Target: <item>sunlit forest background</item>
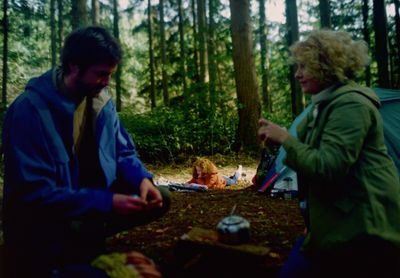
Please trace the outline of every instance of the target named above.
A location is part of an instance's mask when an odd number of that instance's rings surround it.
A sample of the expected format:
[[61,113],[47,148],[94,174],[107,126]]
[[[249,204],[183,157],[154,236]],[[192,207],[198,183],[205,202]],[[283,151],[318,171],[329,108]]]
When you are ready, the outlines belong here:
[[142,159],[147,162],[179,163],[192,155],[232,155],[237,153],[256,154],[259,147],[256,134],[258,118],[262,116],[288,127],[295,116],[303,110],[308,101],[293,78],[294,66],[288,64],[288,47],[314,29],[325,28],[350,31],[354,38],[366,40],[370,48],[371,63],[358,81],[365,86],[400,89],[400,33],[399,0],[343,0],[339,1],[317,0],[145,0],[2,0],[1,40],[2,78],[1,116],[6,111],[7,107],[23,89],[29,79],[42,73],[58,64],[63,41],[66,35],[76,28],[87,25],[99,25],[108,29],[121,43],[124,53],[124,59],[113,79],[111,86],[114,101],[124,124],[133,138]]

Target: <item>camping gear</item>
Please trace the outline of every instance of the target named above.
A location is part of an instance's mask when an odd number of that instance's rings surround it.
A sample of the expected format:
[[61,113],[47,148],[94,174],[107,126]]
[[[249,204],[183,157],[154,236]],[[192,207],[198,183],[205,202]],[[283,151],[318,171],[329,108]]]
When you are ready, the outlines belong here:
[[385,141],[386,147],[387,145],[389,155],[391,156],[395,164],[397,169],[400,177],[400,90],[393,90],[378,88],[373,88],[379,98],[381,102],[381,106],[379,110],[381,114],[383,121]]
[[[252,181],[254,185],[258,188],[263,189],[262,191],[265,191],[269,185],[265,185],[265,181],[269,181],[271,177],[274,173],[270,173],[270,168],[271,170],[274,162],[275,162],[277,155],[278,149],[273,149],[266,147],[264,147],[261,152],[261,155],[260,162],[256,170],[256,175],[254,176]],[[269,176],[267,175],[270,174]]]
[[250,238],[250,223],[244,218],[240,216],[236,215],[232,215],[222,219],[218,224],[217,227],[218,236],[220,241],[227,244],[239,244],[247,242]]
[[249,221],[242,217],[238,215],[233,215],[236,208],[236,204],[232,210],[229,216],[224,218],[218,223],[216,228],[218,233],[218,239],[222,242],[228,244],[232,244],[232,245],[245,243],[245,242],[249,241],[250,237],[250,225]]
[[[293,170],[283,164],[283,161],[286,156],[286,152],[282,146],[278,150],[276,157],[268,171],[268,172],[264,180],[258,187],[258,192],[265,192],[270,193],[274,186],[274,184],[288,175],[293,175]],[[311,104],[305,108],[305,109],[293,122],[291,126],[288,130],[289,134],[293,136],[297,137],[296,128],[301,121],[308,113],[311,109]],[[295,181],[291,184],[292,188],[289,189],[297,192],[297,181]]]
[[208,186],[194,183],[186,184],[188,183],[180,183],[169,181],[161,177],[159,180],[154,182],[155,186],[168,188],[169,191],[184,192],[204,192],[208,190]]
[[[392,158],[400,175],[400,90],[394,90],[379,88],[373,88],[373,89],[379,98],[381,103],[379,110],[383,120],[385,143],[388,149],[388,153]],[[264,180],[261,184],[255,184],[259,192],[270,193],[274,189],[273,196],[278,196],[287,191],[295,192],[298,190],[297,185],[297,177],[295,172],[284,164],[283,163],[286,156],[286,152],[283,147],[280,147],[277,154],[276,158],[273,162]],[[309,112],[311,109],[311,105],[308,105],[303,112],[296,117],[288,131],[291,135],[297,137],[296,130],[297,126]],[[283,188],[285,178],[289,177],[292,179],[290,186],[287,182],[286,187]]]

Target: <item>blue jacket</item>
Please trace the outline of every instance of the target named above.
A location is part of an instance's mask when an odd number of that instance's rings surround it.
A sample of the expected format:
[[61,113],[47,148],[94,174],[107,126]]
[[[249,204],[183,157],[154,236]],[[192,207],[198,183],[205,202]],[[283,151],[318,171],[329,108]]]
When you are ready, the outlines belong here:
[[101,168],[102,182],[88,185],[78,184],[78,168],[74,162],[76,158],[73,149],[73,125],[76,103],[59,92],[54,84],[54,71],[51,70],[39,77],[30,80],[25,90],[8,109],[3,125],[3,144],[5,163],[4,192],[4,235],[6,245],[17,251],[22,250],[39,253],[46,257],[58,256],[74,239],[74,223],[82,223],[94,221],[100,223],[110,217],[112,210],[112,194],[110,187],[117,181],[125,186],[127,192],[137,192],[141,181],[152,176],[139,160],[133,143],[121,124],[111,99],[104,91],[92,101],[97,109],[95,123],[95,136]]

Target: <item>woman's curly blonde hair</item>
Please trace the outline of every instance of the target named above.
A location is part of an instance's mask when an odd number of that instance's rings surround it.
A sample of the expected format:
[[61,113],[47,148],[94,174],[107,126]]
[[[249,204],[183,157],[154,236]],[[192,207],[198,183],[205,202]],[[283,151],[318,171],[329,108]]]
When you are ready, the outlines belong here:
[[348,32],[342,31],[322,30],[318,30],[310,33],[307,39],[296,43],[290,47],[291,55],[290,62],[298,64],[302,64],[310,75],[327,84],[338,82],[346,83],[347,81],[352,80],[359,75],[370,62],[367,44],[363,40],[354,41]]
[[218,171],[217,167],[209,160],[205,158],[198,158],[194,163],[193,165],[192,174],[193,177],[196,178],[198,177],[196,169],[196,167],[198,167],[202,169],[202,174],[205,175],[216,174]]

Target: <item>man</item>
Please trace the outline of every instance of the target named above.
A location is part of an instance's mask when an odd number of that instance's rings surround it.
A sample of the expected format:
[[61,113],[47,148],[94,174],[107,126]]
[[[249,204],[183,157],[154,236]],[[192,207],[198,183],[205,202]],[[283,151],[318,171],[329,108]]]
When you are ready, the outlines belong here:
[[149,222],[164,214],[169,206],[168,192],[158,190],[152,183],[152,176],[139,160],[133,143],[121,124],[107,89],[112,74],[116,69],[122,57],[120,46],[107,31],[99,27],[86,27],[71,33],[66,39],[61,58],[61,66],[49,71],[41,76],[30,80],[24,91],[8,109],[3,126],[3,141],[5,164],[4,191],[4,235],[9,271],[13,277],[105,277],[103,273],[90,267],[90,262],[105,250],[105,238],[124,229]]

